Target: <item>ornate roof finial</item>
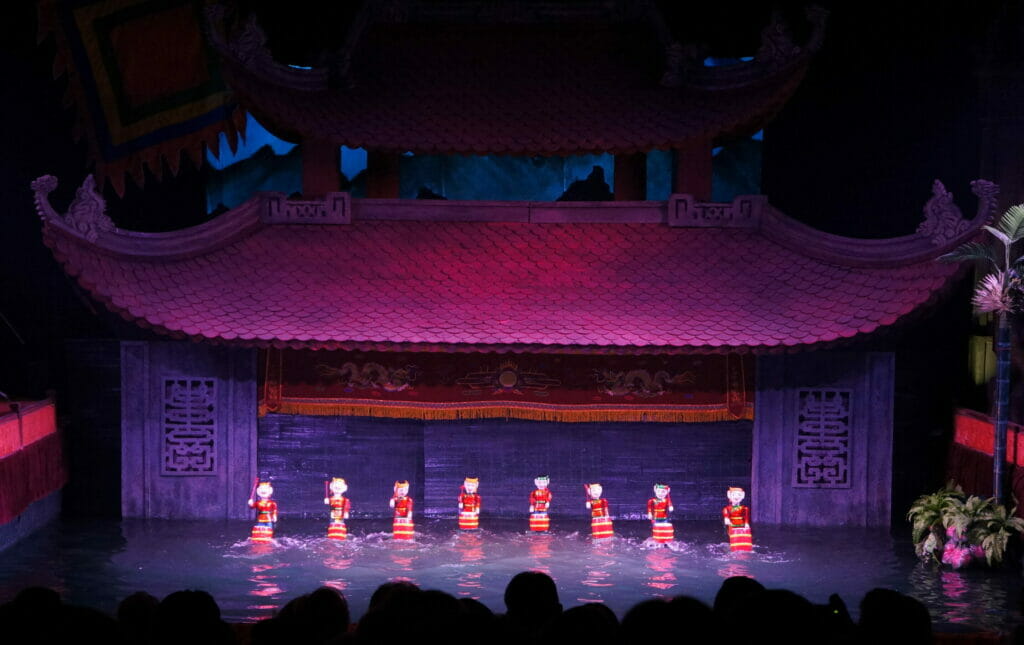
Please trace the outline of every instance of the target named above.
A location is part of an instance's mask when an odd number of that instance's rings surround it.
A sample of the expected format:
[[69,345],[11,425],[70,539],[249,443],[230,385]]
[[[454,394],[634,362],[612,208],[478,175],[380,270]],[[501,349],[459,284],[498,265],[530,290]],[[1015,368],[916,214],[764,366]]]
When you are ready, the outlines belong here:
[[63,220],[64,224],[80,236],[91,242],[95,242],[101,232],[117,230],[114,224],[107,214],[105,201],[96,188],[94,176],[89,175],[84,179],[66,213],[62,218],[49,203],[48,195],[59,186],[57,178],[50,175],[44,175],[33,181],[31,185],[35,196],[37,212],[43,220]]
[[[924,221],[917,227],[917,234],[928,236],[933,245],[942,246],[956,239],[970,227],[971,220],[964,217],[962,211],[954,202],[953,195],[937,178],[933,183],[932,191],[933,195],[924,206]],[[980,179],[971,182],[972,191],[979,199],[979,207],[975,219],[982,218],[987,221],[995,211],[998,186],[992,182]]]
[[666,68],[659,83],[663,87],[672,88],[681,87],[685,82],[691,70],[700,65],[701,53],[701,47],[695,43],[689,43],[685,45],[676,41],[666,46]]
[[791,30],[782,17],[780,11],[776,10],[772,12],[771,22],[761,31],[761,43],[754,60],[771,67],[777,67],[800,55],[803,50],[794,42]]

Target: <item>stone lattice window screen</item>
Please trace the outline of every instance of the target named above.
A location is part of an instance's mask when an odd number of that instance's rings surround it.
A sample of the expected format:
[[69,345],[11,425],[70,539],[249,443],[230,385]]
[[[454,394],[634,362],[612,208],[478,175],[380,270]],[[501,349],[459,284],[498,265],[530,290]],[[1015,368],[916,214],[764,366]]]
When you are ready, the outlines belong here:
[[851,471],[852,389],[799,389],[798,393],[797,424],[792,486],[802,488],[851,488]]
[[192,476],[215,475],[217,465],[216,454],[217,430],[216,405],[216,382],[214,378],[163,378],[162,405],[162,423],[163,433],[161,474],[173,476]]

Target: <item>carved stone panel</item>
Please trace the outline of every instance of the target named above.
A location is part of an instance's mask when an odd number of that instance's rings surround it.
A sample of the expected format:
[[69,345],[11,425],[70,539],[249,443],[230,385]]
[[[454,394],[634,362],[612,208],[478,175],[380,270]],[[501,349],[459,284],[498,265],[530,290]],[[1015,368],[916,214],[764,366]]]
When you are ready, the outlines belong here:
[[892,514],[893,422],[895,357],[889,352],[820,351],[757,357],[751,509],[755,522],[795,526],[886,527],[894,519]]
[[851,442],[852,390],[826,389],[801,389],[797,391],[798,401],[792,486],[804,488],[849,488],[851,484]]
[[121,495],[123,516],[170,519],[240,519],[252,517],[247,503],[252,480],[256,473],[256,350],[249,348],[234,348],[179,341],[122,341],[121,364]]
[[216,463],[217,445],[216,380],[209,378],[164,378],[162,392],[162,422],[163,432],[161,474],[169,476],[211,476],[217,474]]
[[672,194],[669,199],[667,217],[667,224],[672,227],[757,228],[760,224],[762,211],[767,202],[763,195],[739,195],[731,203],[699,202],[690,194]]
[[343,192],[328,193],[323,199],[303,200],[290,200],[280,193],[271,193],[266,196],[267,207],[263,217],[265,222],[271,224],[336,224],[343,225],[351,223],[351,207],[349,193]]

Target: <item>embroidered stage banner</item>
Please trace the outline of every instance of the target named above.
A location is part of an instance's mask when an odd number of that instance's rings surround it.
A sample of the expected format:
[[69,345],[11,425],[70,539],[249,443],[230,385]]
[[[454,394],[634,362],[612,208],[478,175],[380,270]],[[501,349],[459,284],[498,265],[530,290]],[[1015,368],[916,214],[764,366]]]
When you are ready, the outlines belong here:
[[39,6],[39,32],[41,41],[52,33],[56,42],[54,78],[66,73],[68,82],[67,102],[77,107],[76,137],[85,137],[99,182],[110,181],[118,193],[123,195],[126,173],[141,187],[144,182],[144,165],[159,179],[164,161],[176,175],[183,151],[199,167],[207,144],[216,155],[219,149],[219,135],[223,132],[233,148],[244,123],[244,115],[233,101],[220,75],[218,58],[205,39],[203,0],[43,0]]
[[749,355],[675,355],[671,356],[458,354],[313,351],[269,349],[261,354],[263,365],[260,414],[270,413],[432,419],[509,418],[566,422],[627,421],[700,422],[753,418],[753,357]]

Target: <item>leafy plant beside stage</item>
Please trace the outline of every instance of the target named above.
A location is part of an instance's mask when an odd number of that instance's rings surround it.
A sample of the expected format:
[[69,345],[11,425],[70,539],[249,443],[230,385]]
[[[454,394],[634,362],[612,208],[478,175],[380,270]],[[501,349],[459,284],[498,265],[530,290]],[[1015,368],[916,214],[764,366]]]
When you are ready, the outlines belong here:
[[983,498],[976,496],[966,496],[961,487],[951,482],[935,493],[920,496],[912,505],[906,516],[912,524],[915,549],[919,557],[948,565],[958,569],[974,561],[984,560],[991,566],[1002,562],[1010,539],[1014,533],[1024,534],[1024,520],[1015,516],[1015,508],[1009,510],[994,498]]
[[1024,204],[1009,207],[995,227],[985,226],[988,235],[984,241],[972,241],[941,257],[940,260],[951,262],[971,261],[981,263],[987,272],[975,287],[973,303],[978,312],[992,313],[996,316],[995,347],[997,361],[995,398],[994,405],[995,434],[993,464],[993,496],[1001,502],[1005,501],[1004,488],[1004,464],[1006,457],[1006,433],[1009,409],[1010,353],[1010,315],[1024,310],[1021,275],[1024,256],[1015,245],[1024,238]]

